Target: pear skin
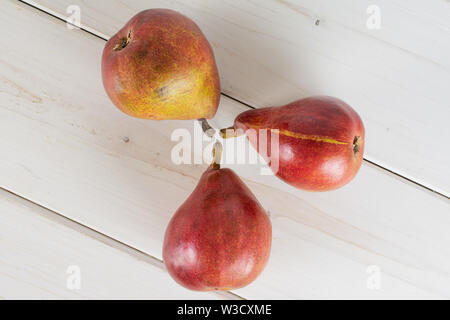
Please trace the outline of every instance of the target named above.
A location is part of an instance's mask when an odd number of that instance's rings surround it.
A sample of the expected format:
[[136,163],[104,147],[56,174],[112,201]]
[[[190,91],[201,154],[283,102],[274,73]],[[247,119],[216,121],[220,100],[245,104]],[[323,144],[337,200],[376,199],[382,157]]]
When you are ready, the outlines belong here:
[[[292,102],[284,106],[254,109],[244,112],[237,116],[234,123],[234,130],[245,131],[252,145],[266,158],[275,174],[284,181],[297,188],[310,191],[326,191],[336,189],[343,186],[353,179],[360,167],[363,159],[365,136],[364,126],[359,116],[351,107],[341,100],[327,96],[315,96]],[[267,133],[266,144],[261,143],[261,129]],[[272,148],[272,136],[278,138],[278,144],[277,148]]]
[[172,218],[166,230],[163,249],[163,259],[167,269],[172,277],[180,284],[188,289],[203,291],[236,289],[248,285],[261,273],[267,262],[270,254],[272,234],[271,222],[267,214],[253,194],[237,175],[231,169],[221,169],[217,167],[211,167],[204,172],[195,189],[189,197],[176,212]]
[[151,9],[140,12],[129,21],[125,26],[109,39],[104,48],[102,58],[102,77],[105,90],[112,101],[118,108],[127,114],[138,118],[162,120],[167,119],[178,119],[183,120],[205,118],[212,118],[216,113],[220,98],[220,87],[219,76],[212,48],[206,38],[196,24],[190,19],[176,11],[164,9]]

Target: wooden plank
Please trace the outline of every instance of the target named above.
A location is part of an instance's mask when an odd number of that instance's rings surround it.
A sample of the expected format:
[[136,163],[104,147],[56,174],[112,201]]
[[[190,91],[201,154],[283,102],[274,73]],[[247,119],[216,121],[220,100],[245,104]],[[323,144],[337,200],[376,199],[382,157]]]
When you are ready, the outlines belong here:
[[[175,143],[168,140],[174,129],[183,128],[193,131],[193,121],[147,121],[126,117],[114,108],[103,91],[100,76],[100,57],[104,41],[82,31],[68,30],[62,22],[21,4],[7,1],[0,15],[0,23],[17,32],[3,34],[7,45],[1,59],[0,126],[0,179],[2,186],[85,225],[160,259],[164,229],[172,214],[193,189],[205,165],[175,165],[170,159],[171,150]],[[450,297],[450,254],[446,245],[450,239],[448,232],[450,226],[449,201],[372,166],[365,164],[356,178],[349,186],[331,193],[307,193],[289,187],[273,177],[259,175],[259,165],[232,165],[271,214],[274,231],[273,251],[267,268],[253,284],[235,292],[246,298],[429,298]],[[228,99],[223,99],[214,124],[220,126],[227,124],[245,107]],[[382,270],[380,290],[369,290],[366,284],[368,279],[367,268],[374,264]],[[24,50],[24,44],[34,50]]]
[[0,189],[0,297],[4,299],[212,299],[237,298],[229,293],[201,293],[185,290],[172,281],[168,276],[161,261],[139,252],[17,196]]
[[[450,117],[449,99],[450,63],[448,58],[450,54],[450,4],[442,0],[422,1],[365,0],[361,1],[297,0],[255,1],[194,1],[100,0],[87,2],[78,0],[35,0],[30,2],[65,19],[68,15],[65,9],[70,5],[78,5],[81,9],[81,24],[89,30],[104,37],[109,37],[125,24],[127,20],[139,11],[154,7],[167,7],[184,13],[196,21],[213,44],[219,67],[224,92],[254,106],[280,105],[312,94],[325,94],[340,97],[356,108],[364,120],[367,133],[366,155],[367,159],[450,197],[450,172],[447,167],[450,157],[450,149],[445,147],[450,131],[447,121]],[[381,9],[381,29],[369,30],[366,25],[369,15],[365,10],[375,4]],[[313,23],[320,19],[318,27]]]

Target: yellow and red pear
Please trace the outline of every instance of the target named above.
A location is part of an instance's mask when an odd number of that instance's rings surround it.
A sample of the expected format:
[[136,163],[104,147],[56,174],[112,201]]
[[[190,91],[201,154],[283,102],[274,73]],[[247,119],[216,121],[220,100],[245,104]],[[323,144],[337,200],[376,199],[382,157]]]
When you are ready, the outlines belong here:
[[102,76],[105,89],[112,102],[121,110],[127,114],[135,117],[149,119],[189,119],[212,118],[216,113],[220,97],[220,86],[218,72],[212,48],[198,26],[189,18],[175,11],[166,9],[151,9],[140,12],[135,16],[120,30],[108,40],[103,51],[102,62]]

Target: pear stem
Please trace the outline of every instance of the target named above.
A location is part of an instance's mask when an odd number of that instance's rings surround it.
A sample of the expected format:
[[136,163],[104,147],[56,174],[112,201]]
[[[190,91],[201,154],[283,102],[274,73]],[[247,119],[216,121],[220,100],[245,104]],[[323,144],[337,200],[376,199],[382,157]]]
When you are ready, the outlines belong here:
[[207,136],[211,138],[214,137],[215,133],[215,129],[211,126],[205,118],[202,118],[198,119],[198,121],[201,125],[203,131]]
[[234,138],[239,136],[243,134],[245,132],[242,130],[235,130],[235,128],[233,127],[230,127],[226,128],[220,129],[220,135],[223,139]]
[[215,170],[221,169],[220,168],[220,163],[222,155],[223,148],[222,144],[218,141],[216,141],[213,147],[212,151],[213,159],[213,163],[209,167]]

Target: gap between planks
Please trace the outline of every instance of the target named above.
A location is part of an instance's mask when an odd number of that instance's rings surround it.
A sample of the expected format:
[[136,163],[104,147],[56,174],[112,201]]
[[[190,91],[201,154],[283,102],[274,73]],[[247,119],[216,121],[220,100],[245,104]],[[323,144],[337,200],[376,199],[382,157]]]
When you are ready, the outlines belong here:
[[[17,197],[25,201],[29,204],[44,209],[43,213],[41,215],[47,219],[62,225],[102,243],[114,249],[118,250],[127,254],[131,257],[138,260],[152,265],[162,270],[165,270],[163,261],[151,255],[98,231],[71,219],[55,211],[45,207],[33,201],[0,186],[0,189],[8,193],[13,197]],[[246,300],[245,298],[231,291],[217,291],[215,292],[209,292],[224,298],[231,300]]]
[[[428,186],[413,179],[407,177],[407,176],[394,171],[380,164],[375,161],[364,158],[363,160],[368,164],[388,172],[415,185],[420,187],[436,195],[441,196],[447,199],[450,199],[450,197],[434,189],[430,186]],[[65,23],[71,23],[66,20],[66,17],[44,6],[39,4],[32,0],[16,0],[33,8],[49,15]],[[105,41],[108,41],[109,37],[97,30],[84,25],[81,25],[80,29],[92,35]],[[239,103],[251,109],[255,109],[255,107],[236,98],[226,93],[222,92],[221,91],[221,95],[226,97]],[[79,28],[78,27],[72,24],[75,28]]]

